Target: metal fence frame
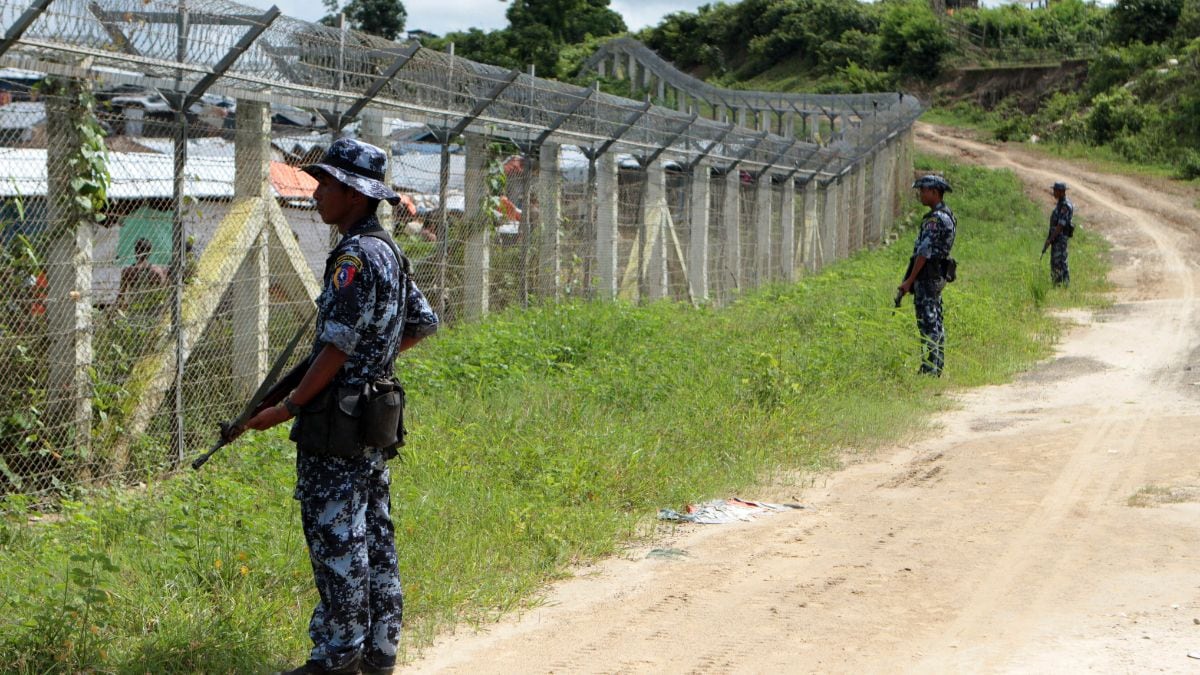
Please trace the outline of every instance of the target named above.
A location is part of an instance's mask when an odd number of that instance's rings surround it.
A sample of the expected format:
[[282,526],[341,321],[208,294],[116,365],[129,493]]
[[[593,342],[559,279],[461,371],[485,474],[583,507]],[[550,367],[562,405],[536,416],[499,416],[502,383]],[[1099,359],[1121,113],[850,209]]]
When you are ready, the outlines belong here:
[[[449,321],[473,320],[499,308],[571,297],[723,303],[757,284],[788,281],[881,240],[889,232],[911,174],[911,125],[922,109],[914,98],[893,93],[844,97],[728,92],[682,76],[643,47],[616,40],[593,59],[594,66],[623,60],[625,73],[657,85],[659,100],[636,101],[434,52],[415,43],[401,44],[217,1],[196,12],[185,3],[133,0],[38,0],[28,7],[0,2],[0,65],[46,73],[86,91],[101,77],[106,85],[135,84],[158,88],[171,106],[164,127],[171,141],[170,200],[171,236],[166,297],[131,334],[131,316],[103,307],[92,272],[119,262],[95,258],[96,225],[76,225],[67,207],[52,206],[72,177],[67,155],[78,145],[68,134],[49,134],[43,175],[29,179],[50,206],[44,247],[45,317],[37,321],[49,368],[22,381],[37,402],[35,431],[0,427],[0,494],[46,495],[175,469],[262,378],[273,353],[319,292],[319,263],[303,244],[333,234],[284,207],[271,189],[272,103],[315,110],[330,131],[322,142],[349,132],[391,149],[393,120],[421,124],[436,146],[436,189],[423,196],[437,206],[425,216],[419,282]],[[193,157],[198,125],[190,110],[211,93],[237,100],[232,156],[213,160],[225,188],[199,198],[204,157]],[[123,329],[128,348],[116,383],[95,374],[110,371],[104,336]],[[48,96],[48,129],[69,125],[70,105]],[[189,250],[189,236],[205,208],[215,214],[198,252]],[[27,333],[0,335],[0,358],[25,345],[11,342]],[[17,376],[10,364],[1,364],[0,386]],[[383,216],[403,233],[404,219],[384,208]]]

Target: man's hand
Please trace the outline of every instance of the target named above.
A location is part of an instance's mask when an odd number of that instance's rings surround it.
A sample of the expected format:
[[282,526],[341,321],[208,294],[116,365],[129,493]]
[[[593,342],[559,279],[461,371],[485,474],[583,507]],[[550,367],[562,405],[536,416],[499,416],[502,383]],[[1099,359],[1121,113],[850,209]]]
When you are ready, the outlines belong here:
[[902,297],[907,294],[912,292],[913,280],[907,278],[901,285],[897,287],[897,291],[901,298]]
[[257,414],[245,423],[244,428],[262,431],[277,425],[290,419],[292,415],[281,405],[267,408]]

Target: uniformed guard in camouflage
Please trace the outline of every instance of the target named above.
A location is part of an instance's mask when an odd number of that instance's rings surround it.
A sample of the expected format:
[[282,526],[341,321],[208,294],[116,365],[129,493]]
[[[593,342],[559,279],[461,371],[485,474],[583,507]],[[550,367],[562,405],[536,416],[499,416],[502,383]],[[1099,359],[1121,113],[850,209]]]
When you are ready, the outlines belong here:
[[1074,230],[1073,221],[1074,205],[1066,196],[1067,187],[1065,183],[1057,182],[1052,185],[1052,192],[1057,200],[1056,204],[1050,215],[1050,220],[1047,240],[1050,244],[1051,252],[1050,266],[1051,270],[1051,280],[1054,285],[1069,286],[1070,276],[1068,262],[1068,245]]
[[[393,672],[402,623],[403,599],[390,512],[390,476],[386,461],[396,455],[395,450],[365,448],[360,456],[343,457],[298,450],[295,492],[319,597],[308,627],[313,646],[307,663],[290,673],[336,674]],[[352,385],[392,377],[397,353],[436,331],[438,318],[390,246],[369,202],[348,197],[344,185],[370,198],[398,202],[398,196],[382,182],[387,158],[381,149],[351,138],[335,141],[320,162],[303,169],[318,178],[317,205],[323,221],[337,225],[343,235],[326,260],[309,372],[317,371],[320,357],[331,352],[345,358],[327,386]],[[283,404],[292,415],[306,403],[292,402],[290,396]],[[250,428],[268,428],[274,419],[262,423],[248,422]],[[297,395],[306,386],[303,380],[293,393]]]
[[913,260],[924,259],[924,263],[910,280],[913,294],[917,326],[922,337],[923,357],[920,369],[922,373],[940,376],[944,367],[945,333],[943,317],[942,292],[947,282],[943,272],[945,261],[949,260],[956,234],[956,220],[952,212],[941,199],[941,195],[952,190],[948,182],[940,176],[926,175],[914,182],[913,188],[931,188],[936,191],[936,198],[929,200],[934,202],[923,201],[931,210],[923,216],[920,230],[914,244]]
[[[390,476],[386,461],[396,454],[371,448],[364,457],[352,459],[298,453],[295,498],[300,501],[302,519],[320,599],[309,624],[314,647],[309,660],[321,662],[330,671],[359,658],[377,667],[394,665],[403,607],[390,512]],[[410,280],[404,305],[406,317],[399,316],[403,277],[388,244],[365,233],[381,229],[374,215],[348,231],[327,258],[324,289],[318,299],[317,336],[313,346],[314,355],[329,343],[350,355],[333,384],[359,384],[391,375],[399,348],[402,328],[404,336],[426,336],[436,330],[438,319],[421,291]]]

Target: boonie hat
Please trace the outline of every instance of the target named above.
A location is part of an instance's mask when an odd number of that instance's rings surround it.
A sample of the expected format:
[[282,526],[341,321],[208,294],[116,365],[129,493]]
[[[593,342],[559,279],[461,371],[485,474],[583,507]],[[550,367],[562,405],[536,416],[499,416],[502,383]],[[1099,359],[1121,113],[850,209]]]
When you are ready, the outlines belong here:
[[1052,186],[1052,190],[1068,190],[1067,185],[1063,182],[1055,182]]
[[938,189],[945,193],[953,191],[949,183],[943,177],[932,174],[928,174],[917,179],[912,186],[914,188],[933,188]]
[[369,197],[384,200],[394,205],[400,201],[400,197],[384,182],[387,157],[383,150],[371,144],[353,138],[341,138],[332,143],[319,162],[305,166],[301,169],[312,176],[319,171],[326,172],[340,182]]

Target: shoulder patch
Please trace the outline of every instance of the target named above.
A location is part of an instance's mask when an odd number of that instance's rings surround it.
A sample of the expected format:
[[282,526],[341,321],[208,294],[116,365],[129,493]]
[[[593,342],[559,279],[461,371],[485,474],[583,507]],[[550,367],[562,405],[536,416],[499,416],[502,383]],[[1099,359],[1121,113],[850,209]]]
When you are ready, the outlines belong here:
[[362,266],[362,262],[358,257],[347,254],[343,254],[335,261],[332,282],[335,289],[340,290],[351,286]]

